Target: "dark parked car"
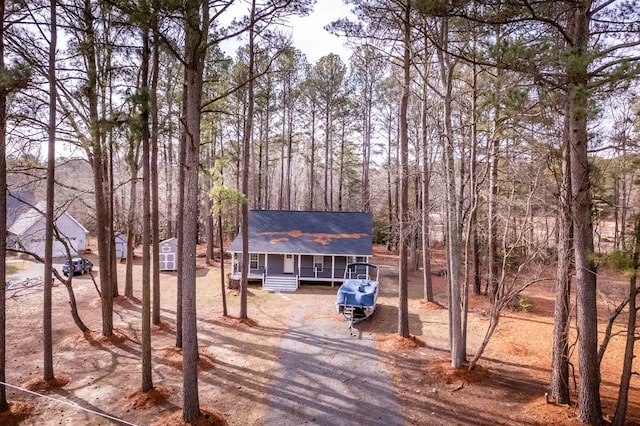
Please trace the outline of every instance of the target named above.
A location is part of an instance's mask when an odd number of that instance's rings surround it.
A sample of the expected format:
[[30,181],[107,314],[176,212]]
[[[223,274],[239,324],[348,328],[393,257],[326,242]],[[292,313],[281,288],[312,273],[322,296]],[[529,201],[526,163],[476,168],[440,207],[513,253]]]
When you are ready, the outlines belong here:
[[63,266],[62,271],[65,276],[69,276],[70,262],[72,265],[72,271],[73,275],[80,274],[84,274],[87,272],[91,272],[93,267],[93,263],[87,259],[79,257],[71,258],[71,262],[68,259]]

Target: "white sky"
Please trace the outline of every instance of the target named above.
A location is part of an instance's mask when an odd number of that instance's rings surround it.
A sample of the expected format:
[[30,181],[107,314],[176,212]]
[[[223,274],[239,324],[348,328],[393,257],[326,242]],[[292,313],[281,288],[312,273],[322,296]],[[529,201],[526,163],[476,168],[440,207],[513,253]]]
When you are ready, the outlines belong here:
[[[308,61],[313,64],[320,58],[330,53],[334,53],[340,55],[344,63],[348,63],[351,54],[349,49],[343,45],[344,40],[327,32],[323,27],[335,20],[352,15],[351,10],[352,6],[344,4],[342,0],[317,0],[312,13],[305,17],[291,17],[289,28],[284,31],[290,31],[294,46],[307,56]],[[235,52],[238,46],[246,41],[234,40],[222,43],[223,50],[231,57],[235,57]],[[240,14],[247,14],[247,5],[239,2],[232,7]]]
[[314,63],[321,57],[331,53],[339,54],[344,62],[348,63],[350,55],[349,49],[344,47],[344,40],[337,37],[324,30],[324,27],[333,21],[351,15],[351,6],[345,4],[340,0],[318,0],[314,8],[313,13],[306,17],[296,17],[291,19],[292,27],[293,44],[305,54],[310,63]]

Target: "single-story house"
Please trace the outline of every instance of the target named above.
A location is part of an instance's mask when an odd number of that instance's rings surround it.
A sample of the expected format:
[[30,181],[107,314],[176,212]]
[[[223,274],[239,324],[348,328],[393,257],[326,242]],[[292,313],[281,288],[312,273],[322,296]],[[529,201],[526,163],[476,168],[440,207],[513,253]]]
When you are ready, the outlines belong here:
[[177,271],[177,262],[178,240],[176,237],[172,237],[163,241],[159,243],[159,271]]
[[[8,247],[32,253],[42,257],[45,250],[46,222],[45,217],[46,205],[43,201],[25,211],[16,219],[8,230]],[[55,223],[62,241],[58,240],[54,235],[52,257],[67,257],[65,242],[69,247],[71,255],[76,255],[86,249],[86,237],[88,230],[68,213],[64,212],[56,212]]]
[[[293,291],[297,289],[300,282],[321,282],[334,284],[342,282],[347,264],[353,262],[367,262],[372,255],[372,217],[371,213],[350,212],[250,210],[248,219],[249,235],[249,280],[261,280],[263,288],[276,290]],[[232,256],[232,279],[240,279],[242,262],[242,234],[238,235],[227,250]]]

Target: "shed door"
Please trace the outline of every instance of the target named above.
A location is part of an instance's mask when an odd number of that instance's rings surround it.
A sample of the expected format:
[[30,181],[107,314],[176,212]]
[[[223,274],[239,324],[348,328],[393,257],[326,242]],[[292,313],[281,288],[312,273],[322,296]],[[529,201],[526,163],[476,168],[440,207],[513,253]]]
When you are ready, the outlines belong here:
[[174,253],[166,253],[165,256],[165,266],[166,270],[173,271],[177,269],[176,266],[176,257]]
[[294,255],[290,254],[286,254],[284,258],[283,273],[288,273],[293,274],[294,272]]

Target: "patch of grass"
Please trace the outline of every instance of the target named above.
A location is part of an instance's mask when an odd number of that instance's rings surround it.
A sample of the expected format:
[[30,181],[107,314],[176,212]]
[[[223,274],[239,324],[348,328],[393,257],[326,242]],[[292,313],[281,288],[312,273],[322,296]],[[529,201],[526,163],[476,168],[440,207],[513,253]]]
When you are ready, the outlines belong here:
[[520,294],[519,297],[518,304],[521,311],[526,313],[531,311],[533,307],[533,303],[531,299],[528,296]]
[[23,269],[24,262],[20,261],[17,262],[13,261],[11,262],[7,262],[5,263],[6,269],[6,273],[7,275],[16,273],[21,270]]

